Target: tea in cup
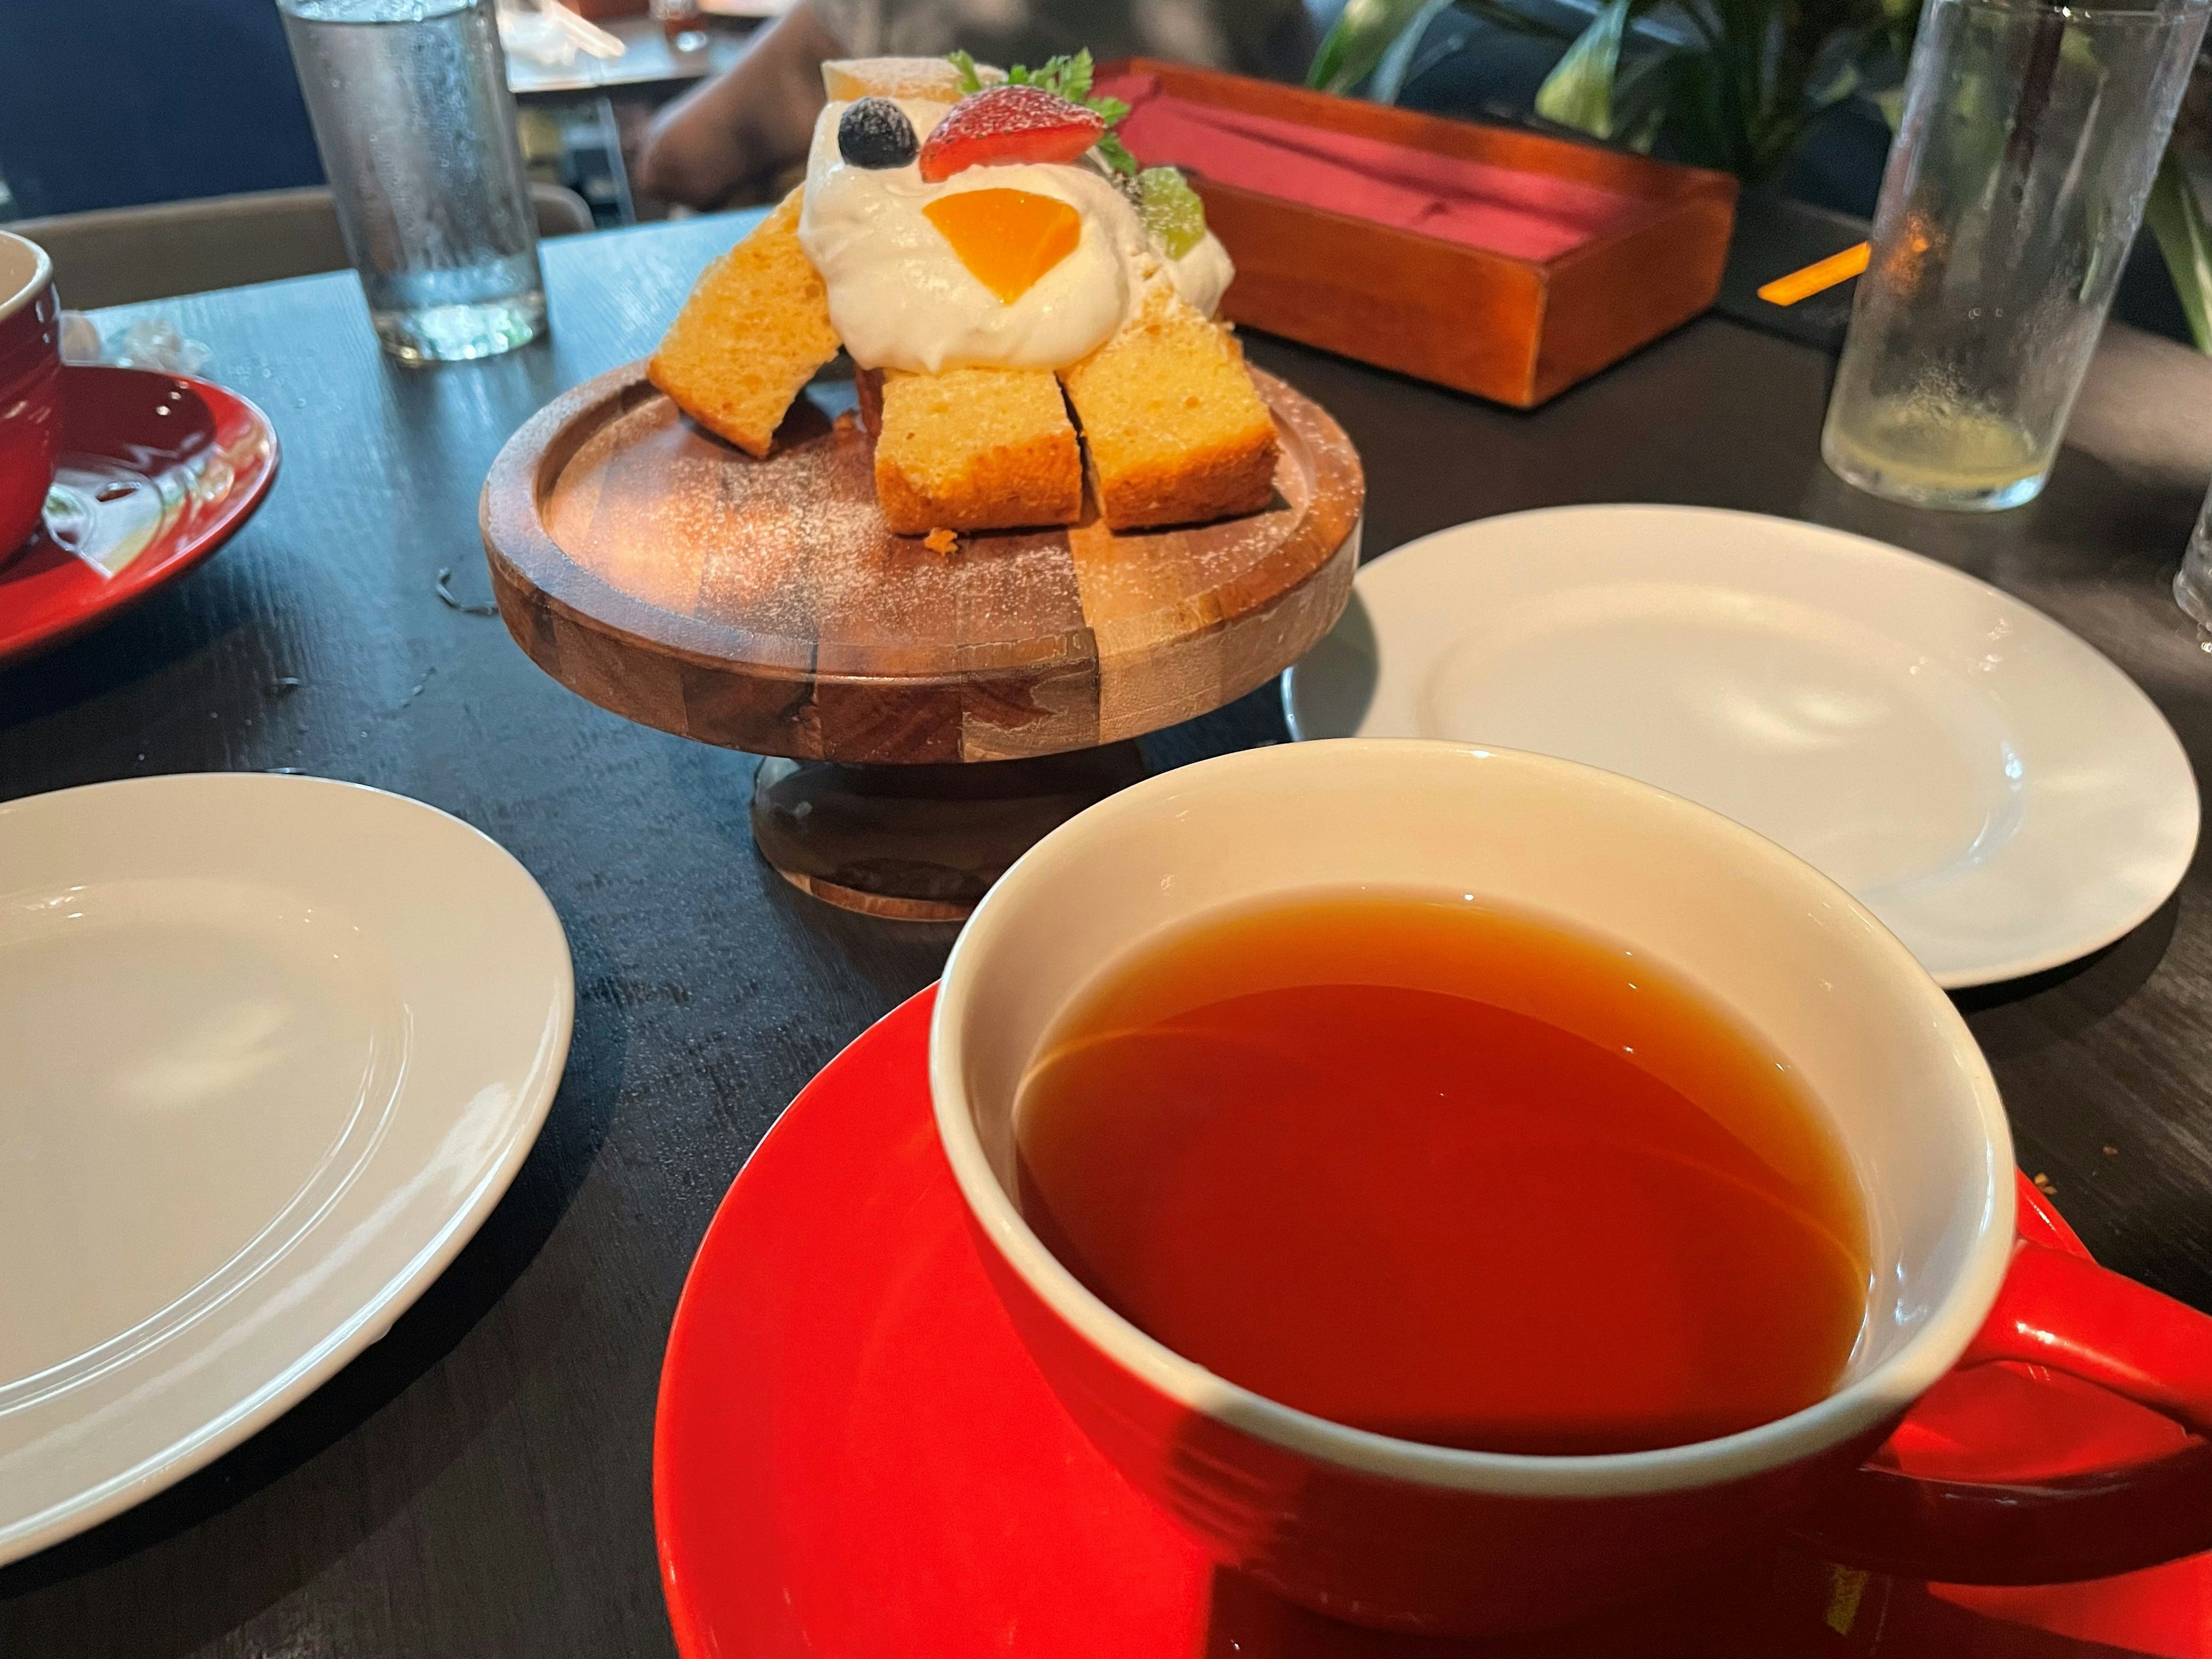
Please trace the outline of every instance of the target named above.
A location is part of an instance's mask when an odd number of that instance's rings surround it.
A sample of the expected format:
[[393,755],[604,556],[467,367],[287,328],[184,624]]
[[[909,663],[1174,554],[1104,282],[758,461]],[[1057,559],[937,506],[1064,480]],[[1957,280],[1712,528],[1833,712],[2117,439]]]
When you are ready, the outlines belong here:
[[1899,1510],[1911,1478],[1865,1465],[1923,1392],[1958,1364],[2021,1356],[2076,1371],[2199,1428],[2212,1419],[2212,1321],[2089,1264],[2015,1241],[2010,1137],[1990,1073],[1950,1000],[1863,906],[1801,860],[1720,816],[1632,781],[1559,760],[1440,743],[1344,741],[1259,750],[1167,773],[1093,806],[1037,843],[984,899],[950,959],[932,1025],[932,1086],[939,1133],[989,1275],[1044,1376],[1102,1451],[1224,1564],[1315,1609],[1386,1627],[1483,1633],[1544,1626],[1718,1563],[1781,1526],[1818,1529],[1826,1550],[1954,1579],[2112,1571],[2117,1536],[2136,1565],[2212,1546],[2212,1501],[2177,1510],[2154,1465],[2104,1480],[2096,1522],[2037,1481]]

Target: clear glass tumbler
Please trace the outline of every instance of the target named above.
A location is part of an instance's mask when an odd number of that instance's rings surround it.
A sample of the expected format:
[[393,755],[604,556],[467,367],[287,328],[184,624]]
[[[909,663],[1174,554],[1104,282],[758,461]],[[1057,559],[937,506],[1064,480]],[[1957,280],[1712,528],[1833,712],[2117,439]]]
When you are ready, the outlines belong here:
[[546,314],[535,223],[492,0],[278,0],[344,237],[380,341],[391,356],[412,363],[492,356],[529,342],[544,331]]
[[1872,240],[1822,437],[1823,459],[1844,480],[1878,495],[1921,506],[1964,509],[2008,508],[2033,499],[2045,481],[2100,331],[2206,24],[2209,0],[2132,0],[2075,5],[2041,0],[1927,0],[1910,70],[1904,116],[1887,167]]
[[2212,493],[2208,493],[2205,506],[2173,583],[2173,593],[2179,606],[2203,629],[2212,629]]
[[650,0],[649,13],[659,23],[670,52],[681,57],[704,51],[711,41],[698,0]]

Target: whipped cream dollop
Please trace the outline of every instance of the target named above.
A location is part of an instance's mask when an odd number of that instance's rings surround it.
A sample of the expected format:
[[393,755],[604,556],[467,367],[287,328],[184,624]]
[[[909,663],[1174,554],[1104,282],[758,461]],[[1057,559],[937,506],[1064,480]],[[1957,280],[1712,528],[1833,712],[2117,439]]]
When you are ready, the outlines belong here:
[[1235,275],[1233,265],[1223,245],[1209,230],[1182,258],[1164,261],[1177,292],[1184,301],[1210,318],[1217,313],[1221,300]]
[[[1088,164],[1019,164],[970,167],[937,185],[921,180],[917,163],[883,170],[857,167],[842,161],[837,125],[848,104],[833,100],[823,111],[813,133],[798,234],[802,246],[826,285],[830,318],[852,359],[861,367],[933,373],[965,365],[1058,368],[1073,363],[1109,340],[1133,314],[1146,286],[1164,274],[1186,301],[1211,316],[1234,273],[1226,253],[1210,233],[1181,260],[1164,260],[1155,249],[1134,207],[1109,177]],[[1082,224],[1076,248],[1011,302],[1003,302],[973,274],[921,210],[939,198],[980,189],[1011,189],[1055,198],[1077,210]],[[951,106],[940,102],[898,100],[918,137],[925,138]]]

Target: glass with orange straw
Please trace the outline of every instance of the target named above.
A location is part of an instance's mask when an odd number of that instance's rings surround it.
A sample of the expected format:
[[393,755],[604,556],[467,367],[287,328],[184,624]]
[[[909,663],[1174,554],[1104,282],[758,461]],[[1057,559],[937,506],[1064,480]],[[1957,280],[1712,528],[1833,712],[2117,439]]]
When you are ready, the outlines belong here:
[[1904,114],[1885,174],[1873,236],[1822,437],[1823,458],[1846,481],[1881,495],[1923,507],[1989,510],[2022,505],[2043,489],[2093,352],[2205,28],[2209,0],[2115,0],[2057,5],[2048,0],[1928,0],[1910,69]]

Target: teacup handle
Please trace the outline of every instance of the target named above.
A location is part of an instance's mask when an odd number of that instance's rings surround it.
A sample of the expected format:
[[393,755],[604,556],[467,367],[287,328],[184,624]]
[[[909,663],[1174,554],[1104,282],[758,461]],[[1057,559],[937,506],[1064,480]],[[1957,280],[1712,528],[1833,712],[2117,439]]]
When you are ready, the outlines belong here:
[[1831,1559],[1906,1577],[1960,1583],[2052,1583],[2112,1576],[2212,1549],[2212,1318],[2080,1256],[2021,1240],[1991,1313],[1959,1363],[1960,1369],[2008,1359],[2068,1373],[2167,1416],[2198,1438],[2167,1455],[2083,1475],[2012,1483],[1936,1480],[1868,1464],[1826,1496],[1806,1538]]

